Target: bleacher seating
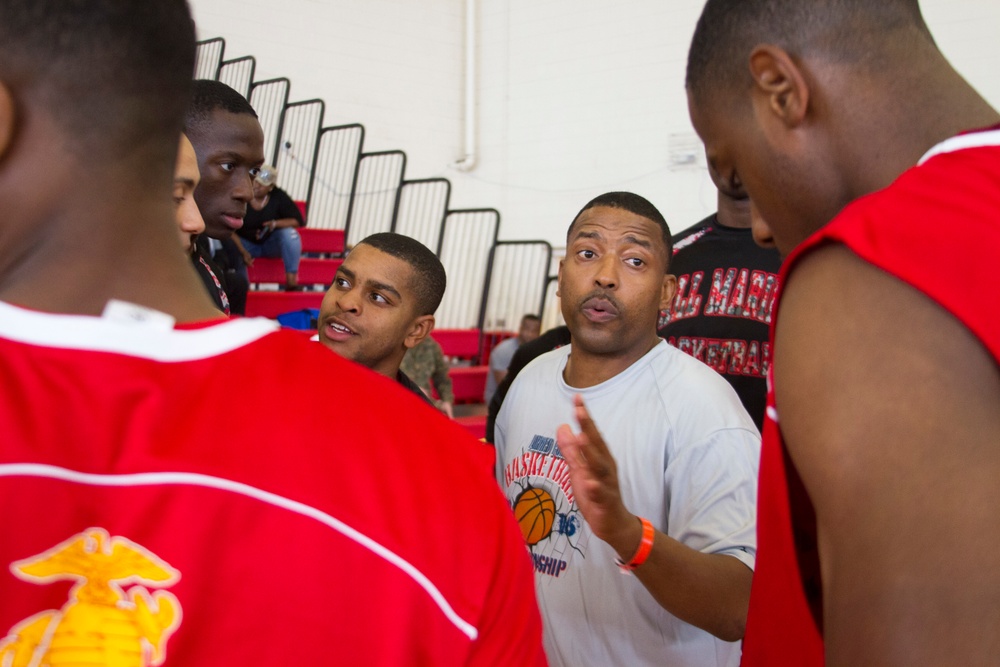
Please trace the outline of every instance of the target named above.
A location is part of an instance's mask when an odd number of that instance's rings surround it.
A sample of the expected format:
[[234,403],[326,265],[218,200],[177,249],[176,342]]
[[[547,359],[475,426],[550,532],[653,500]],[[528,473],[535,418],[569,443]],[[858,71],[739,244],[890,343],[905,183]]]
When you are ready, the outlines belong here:
[[431,335],[440,346],[445,356],[468,360],[478,360],[480,348],[480,329],[433,329]]
[[[299,230],[302,240],[303,257],[300,261],[299,274],[299,284],[305,286],[318,286],[324,289],[331,284],[338,268],[343,263],[344,239],[344,230],[314,229],[305,226]],[[247,298],[246,315],[274,318],[282,314],[307,308],[319,308],[324,291],[287,292],[270,290],[260,290],[255,288],[250,291]],[[281,258],[258,258],[247,270],[252,287],[272,283],[285,284],[285,272]],[[301,209],[305,208],[301,202],[297,202]]]
[[281,314],[309,308],[319,308],[325,292],[317,291],[285,292],[281,291],[250,291],[248,295],[245,313],[247,317],[265,317],[274,319]]
[[[445,178],[411,178],[406,172],[406,154],[400,150],[366,151],[364,126],[358,123],[324,126],[325,103],[321,100],[288,101],[291,82],[284,77],[255,81],[255,60],[251,55],[228,59],[222,37],[199,42],[196,77],[222,80],[247,97],[257,111],[265,137],[266,161],[279,167],[281,187],[295,200],[309,226],[299,229],[304,248],[298,278],[305,291],[281,291],[286,276],[280,259],[258,259],[248,270],[252,288],[247,297],[246,316],[272,317],[318,307],[343,259],[349,243],[375,232],[396,231],[416,238],[438,254],[448,274],[449,287],[436,315],[443,328],[432,333],[455,364],[452,375],[457,403],[480,404],[488,371],[486,364],[490,350],[504,336],[483,329],[544,308],[544,289],[551,264],[551,248],[543,241],[499,241],[500,212],[492,208],[451,209],[451,183]],[[485,419],[479,415],[458,418],[469,431],[481,438]]]
[[[301,230],[304,259],[340,259],[350,244],[372,233],[394,231],[415,237],[437,253],[449,274],[449,288],[437,314],[439,323],[450,328],[483,328],[514,319],[525,312],[540,312],[544,308],[545,286],[551,266],[551,247],[544,241],[499,241],[500,212],[490,207],[451,209],[451,182],[444,178],[414,178],[406,172],[407,156],[403,150],[370,150],[366,145],[366,130],[359,122],[331,126],[325,125],[326,105],[322,99],[290,100],[291,81],[285,76],[256,80],[256,61],[253,56],[228,57],[224,38],[211,38],[198,43],[196,78],[213,78],[228,84],[248,99],[258,115],[264,135],[265,160],[279,169],[279,186],[293,198],[309,225]],[[252,284],[274,290],[270,283],[279,285],[284,281],[276,262],[262,261],[251,278]],[[331,266],[304,264],[302,284],[329,285]],[[475,363],[483,363],[483,341],[476,339]]]
[[[320,285],[327,286],[331,284],[335,274],[343,260],[337,259],[303,258],[300,262],[298,281],[300,285]],[[281,258],[260,258],[255,260],[252,266],[248,268],[248,273],[251,284],[270,283],[284,284],[285,280],[285,272]]]
[[433,329],[431,335],[441,346],[443,354],[454,361],[465,362],[469,365],[455,365],[448,371],[452,381],[456,404],[473,404],[482,402],[488,368],[478,363],[480,355],[481,336],[479,329]]
[[307,226],[299,229],[302,242],[303,255],[314,255],[333,257],[339,257],[343,254],[345,247],[345,235],[344,230],[332,229],[315,229]]

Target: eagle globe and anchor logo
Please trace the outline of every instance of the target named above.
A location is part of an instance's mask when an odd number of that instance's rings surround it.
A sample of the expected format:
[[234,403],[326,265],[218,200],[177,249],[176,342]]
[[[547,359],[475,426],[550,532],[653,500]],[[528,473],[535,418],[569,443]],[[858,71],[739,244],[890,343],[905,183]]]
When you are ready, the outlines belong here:
[[164,663],[167,640],[180,625],[181,609],[178,599],[169,592],[158,590],[151,594],[147,587],[165,588],[180,580],[180,573],[147,549],[123,537],[111,537],[105,529],[89,528],[39,555],[12,563],[11,572],[22,580],[38,584],[69,580],[78,582],[70,591],[69,600],[58,610],[42,611],[16,624],[0,642],[0,665],[14,667],[98,664],[114,667],[155,667]]

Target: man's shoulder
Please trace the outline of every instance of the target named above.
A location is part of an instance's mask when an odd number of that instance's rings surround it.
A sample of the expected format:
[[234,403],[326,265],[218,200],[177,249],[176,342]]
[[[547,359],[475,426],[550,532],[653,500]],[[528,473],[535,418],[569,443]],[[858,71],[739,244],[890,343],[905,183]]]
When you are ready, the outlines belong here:
[[723,376],[705,363],[662,341],[649,357],[647,370],[660,404],[665,413],[677,416],[685,423],[690,422],[687,418],[693,415],[710,413],[719,417],[714,426],[725,424],[735,427],[746,427],[756,430],[736,392]]
[[716,214],[712,214],[699,222],[673,235],[671,239],[674,254],[687,247],[697,242],[707,235],[711,233],[717,223],[717,218]]
[[524,394],[526,387],[540,388],[545,387],[547,392],[551,395],[550,389],[558,385],[561,378],[561,370],[564,366],[566,357],[569,352],[569,346],[564,346],[541,354],[530,360],[518,373],[511,384],[510,389],[504,400],[504,404],[517,401],[519,396]]
[[490,352],[490,365],[495,367],[494,361],[501,362],[505,370],[515,352],[518,348],[519,342],[516,337],[511,337],[505,339],[496,345]]
[[545,376],[554,378],[559,377],[566,358],[569,354],[571,350],[571,345],[565,345],[554,349],[543,352],[537,355],[529,361],[519,373],[518,378],[522,376],[526,377]]
[[506,351],[512,349],[516,349],[519,343],[518,338],[515,336],[506,338],[497,344],[493,349],[493,351]]

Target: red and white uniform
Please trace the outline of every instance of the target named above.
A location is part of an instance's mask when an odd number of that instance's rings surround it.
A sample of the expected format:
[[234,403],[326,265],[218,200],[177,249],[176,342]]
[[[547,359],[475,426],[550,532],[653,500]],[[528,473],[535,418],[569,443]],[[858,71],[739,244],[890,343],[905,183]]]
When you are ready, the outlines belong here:
[[[938,145],[886,189],[862,198],[845,208],[834,220],[796,249],[785,263],[781,277],[783,286],[800,258],[821,244],[832,242],[844,244],[863,260],[888,272],[932,298],[974,334],[1000,364],[1000,309],[995,307],[996,298],[984,298],[996,289],[997,250],[1000,246],[1000,128],[957,136]],[[769,392],[760,469],[758,524],[758,553],[743,654],[743,666],[822,665],[824,657],[820,623],[822,605],[813,508],[782,440],[772,388]]]
[[[176,329],[170,323],[45,314],[0,304],[0,653],[66,663],[70,643],[102,664],[225,665],[544,665],[531,565],[519,529],[487,468],[474,457],[479,443],[396,384],[264,320],[243,319]],[[229,415],[226,404],[236,398],[272,405],[251,415]],[[139,645],[142,655],[129,663],[111,655],[111,637],[124,646]]]

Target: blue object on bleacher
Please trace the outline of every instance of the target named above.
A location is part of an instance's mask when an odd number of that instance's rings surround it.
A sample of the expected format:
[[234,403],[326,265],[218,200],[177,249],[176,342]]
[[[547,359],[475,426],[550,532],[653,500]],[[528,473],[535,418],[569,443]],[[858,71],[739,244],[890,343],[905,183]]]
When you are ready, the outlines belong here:
[[307,308],[280,314],[276,318],[281,325],[286,327],[303,330],[316,329],[319,315],[319,309],[313,308]]

